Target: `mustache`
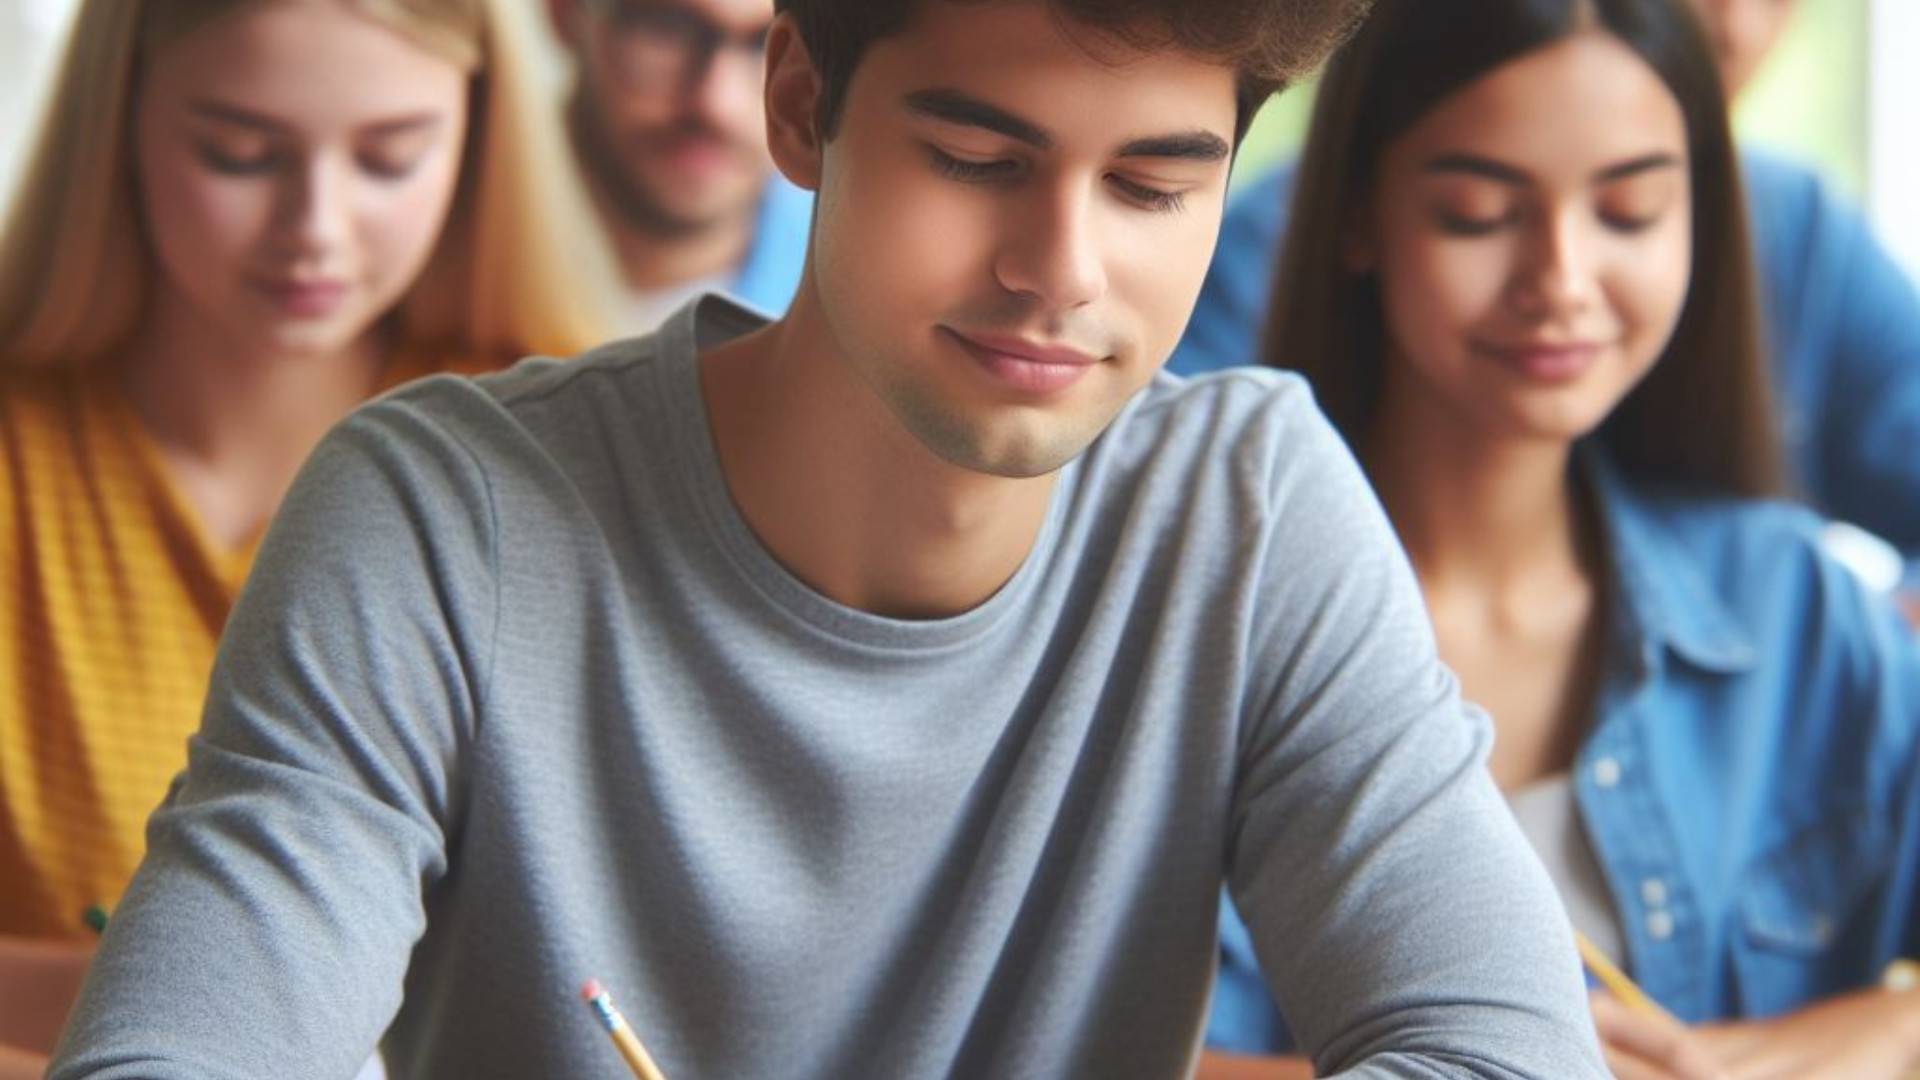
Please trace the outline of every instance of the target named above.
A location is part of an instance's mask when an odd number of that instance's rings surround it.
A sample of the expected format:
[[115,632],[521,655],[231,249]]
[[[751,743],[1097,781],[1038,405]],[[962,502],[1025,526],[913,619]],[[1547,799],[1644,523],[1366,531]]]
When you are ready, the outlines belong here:
[[723,147],[736,153],[745,154],[750,152],[753,144],[750,140],[730,134],[707,122],[696,118],[681,118],[665,128],[636,133],[629,141],[635,146],[652,148],[692,142],[707,142]]

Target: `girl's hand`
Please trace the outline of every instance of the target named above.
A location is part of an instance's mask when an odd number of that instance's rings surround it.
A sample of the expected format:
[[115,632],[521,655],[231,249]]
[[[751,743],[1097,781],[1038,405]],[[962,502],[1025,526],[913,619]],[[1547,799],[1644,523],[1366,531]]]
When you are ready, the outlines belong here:
[[1825,1000],[1801,1010],[1768,1020],[1708,1025],[1695,1030],[1702,1043],[1727,1066],[1729,1080],[1903,1080],[1920,1060],[1920,992],[1872,988]]
[[1633,1010],[1605,991],[1594,991],[1589,994],[1592,1014],[1607,1063],[1617,1080],[1732,1080],[1733,1074],[1725,1069],[1700,1034],[1663,1014],[1653,1015]]

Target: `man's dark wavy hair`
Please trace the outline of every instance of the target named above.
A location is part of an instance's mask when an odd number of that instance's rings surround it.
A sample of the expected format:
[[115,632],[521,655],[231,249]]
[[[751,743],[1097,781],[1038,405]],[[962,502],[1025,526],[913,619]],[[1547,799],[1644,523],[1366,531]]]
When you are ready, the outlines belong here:
[[[1152,51],[1174,48],[1236,70],[1238,103],[1236,139],[1242,135],[1261,104],[1276,92],[1313,72],[1360,24],[1372,0],[1044,0],[1065,25],[1089,29],[1136,48]],[[776,11],[791,14],[822,81],[816,120],[822,140],[834,137],[852,76],[871,44],[903,30],[922,3],[975,3],[981,0],[776,0]]]

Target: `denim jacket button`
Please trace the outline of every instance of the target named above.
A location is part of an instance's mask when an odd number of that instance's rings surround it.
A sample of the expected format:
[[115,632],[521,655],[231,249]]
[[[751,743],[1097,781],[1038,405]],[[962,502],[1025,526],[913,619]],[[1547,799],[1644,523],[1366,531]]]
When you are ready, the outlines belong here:
[[1656,941],[1664,941],[1670,939],[1674,931],[1674,922],[1670,913],[1662,910],[1650,912],[1646,920],[1647,933]]
[[1644,903],[1650,907],[1654,908],[1665,907],[1668,897],[1667,888],[1662,880],[1658,878],[1646,878],[1641,884],[1641,896]]
[[1595,762],[1592,769],[1594,781],[1599,788],[1610,789],[1617,786],[1621,778],[1621,767],[1618,761],[1612,757],[1603,757]]

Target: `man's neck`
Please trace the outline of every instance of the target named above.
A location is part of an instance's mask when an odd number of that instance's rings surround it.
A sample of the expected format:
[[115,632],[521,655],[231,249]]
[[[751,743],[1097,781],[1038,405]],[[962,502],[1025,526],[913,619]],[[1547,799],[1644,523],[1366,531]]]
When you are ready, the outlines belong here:
[[924,620],[958,615],[985,602],[1016,573],[1030,553],[1045,518],[1055,477],[1018,479],[990,476],[952,465],[921,445],[839,355],[806,304],[798,301],[787,319],[707,353],[701,359],[701,381],[723,473],[745,520],[776,560],[817,592],[850,607],[888,617]]

